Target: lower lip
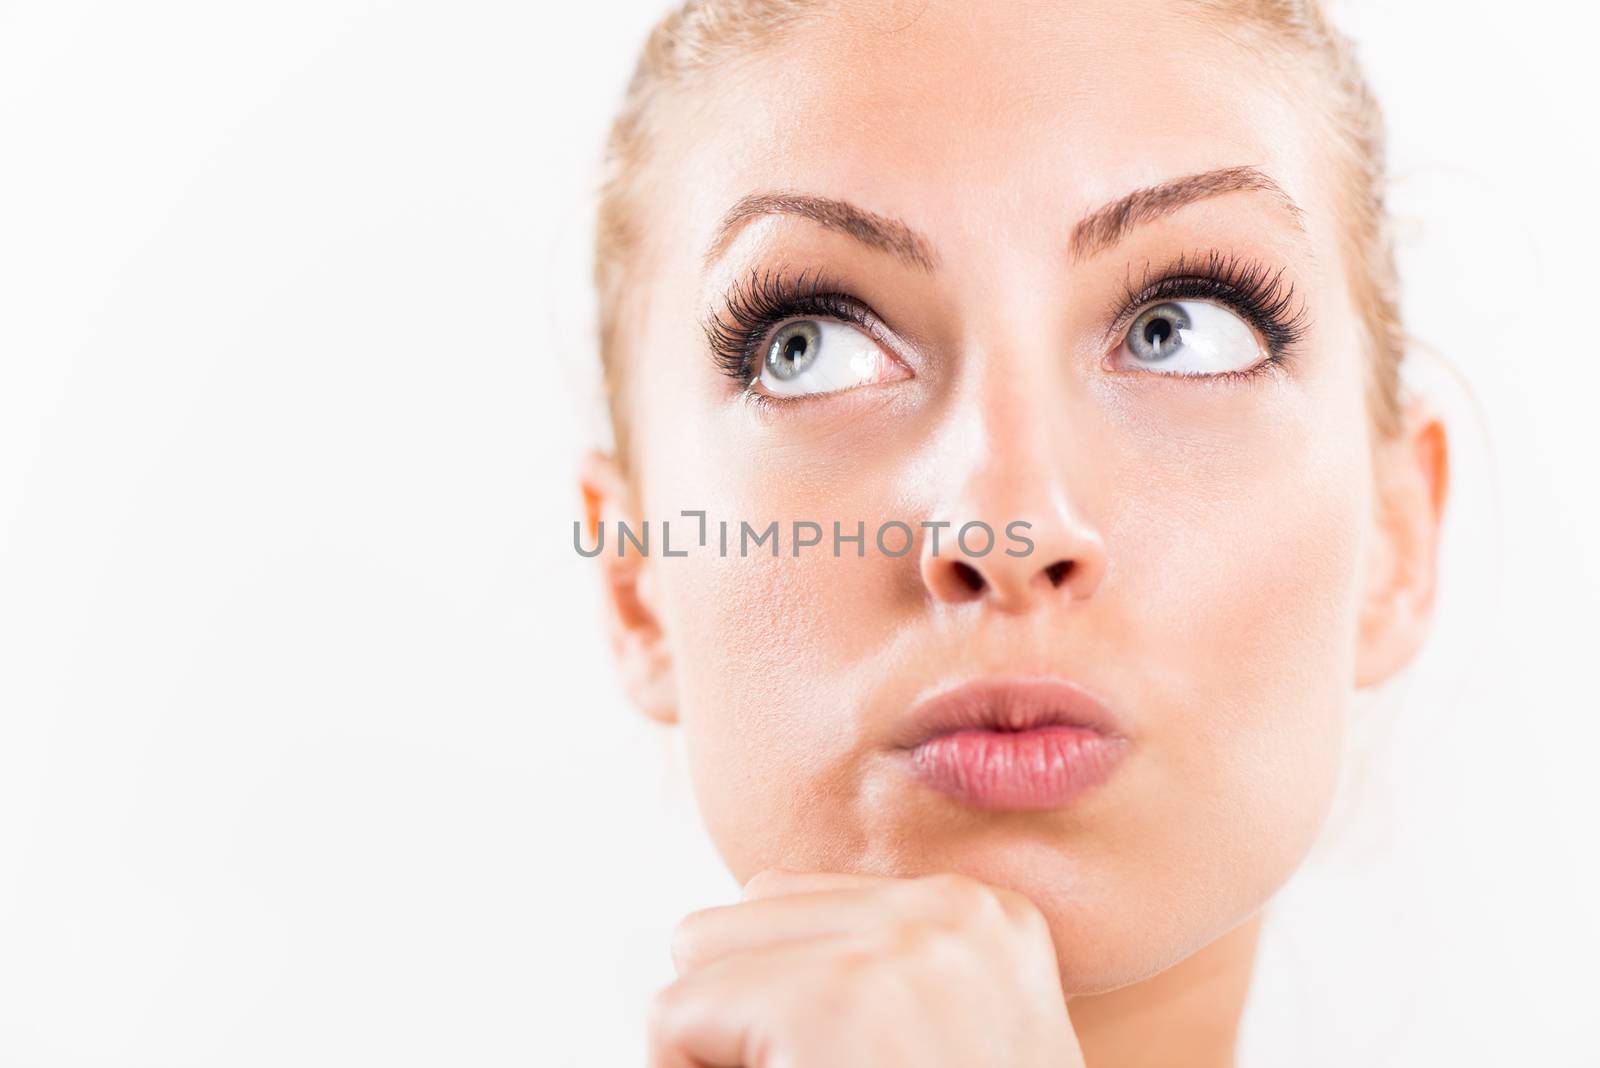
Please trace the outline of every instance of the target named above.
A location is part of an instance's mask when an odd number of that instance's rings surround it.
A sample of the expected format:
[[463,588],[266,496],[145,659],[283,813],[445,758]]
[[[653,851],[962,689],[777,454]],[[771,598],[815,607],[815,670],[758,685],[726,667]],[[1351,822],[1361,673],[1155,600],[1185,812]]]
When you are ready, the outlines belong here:
[[1021,731],[963,730],[934,737],[909,750],[911,773],[931,788],[975,807],[993,809],[1043,809],[1063,806],[1086,791],[1106,781],[1122,754],[1124,742],[1087,728],[1064,725],[1052,725]]

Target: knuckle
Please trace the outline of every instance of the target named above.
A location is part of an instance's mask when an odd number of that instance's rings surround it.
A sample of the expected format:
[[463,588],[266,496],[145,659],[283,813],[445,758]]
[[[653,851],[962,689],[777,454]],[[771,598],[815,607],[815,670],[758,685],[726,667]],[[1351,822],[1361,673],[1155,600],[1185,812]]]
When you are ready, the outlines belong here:
[[673,982],[659,989],[651,997],[647,1006],[646,1030],[651,1044],[657,1047],[671,1043],[676,1036],[680,1026],[685,988],[679,983]]
[[931,904],[934,915],[940,922],[958,927],[991,921],[1003,915],[1003,907],[994,889],[981,881],[958,873],[945,872],[922,877],[923,890]]
[[698,913],[691,913],[679,921],[672,930],[669,943],[671,959],[677,971],[681,974],[689,969],[694,963],[699,943],[699,926]]
[[891,952],[897,957],[912,962],[919,970],[937,970],[945,965],[957,964],[970,953],[969,939],[961,928],[942,922],[925,922],[905,925],[894,936]]
[[941,871],[921,876],[918,881],[931,892],[942,894],[956,895],[969,894],[978,884],[972,877],[957,872]]
[[881,1020],[886,1013],[892,1018],[925,1003],[928,984],[938,985],[950,977],[943,969],[932,967],[937,961],[927,955],[927,947],[936,941],[944,943],[951,935],[925,926],[901,930],[866,943],[859,949],[839,956],[826,982],[821,985],[823,1003],[818,1006],[827,1020],[847,1023],[856,1020]]
[[1027,937],[1049,937],[1050,931],[1048,922],[1044,913],[1033,900],[1024,894],[1008,889],[1000,889],[997,894],[998,900],[1011,924]]
[[880,983],[889,963],[889,952],[882,938],[875,938],[852,946],[837,953],[830,962],[830,984],[839,989],[861,990]]
[[745,897],[758,896],[770,893],[781,883],[786,873],[782,869],[768,868],[759,871],[744,883],[742,892]]

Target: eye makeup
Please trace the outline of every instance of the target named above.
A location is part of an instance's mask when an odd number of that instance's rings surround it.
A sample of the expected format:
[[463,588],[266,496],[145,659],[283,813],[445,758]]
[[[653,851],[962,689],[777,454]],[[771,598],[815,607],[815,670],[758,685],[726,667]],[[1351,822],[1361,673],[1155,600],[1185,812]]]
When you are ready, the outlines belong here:
[[1139,280],[1125,279],[1122,293],[1109,319],[1106,343],[1125,330],[1146,310],[1169,301],[1197,300],[1219,305],[1237,313],[1258,333],[1264,345],[1265,357],[1251,368],[1198,375],[1172,376],[1217,379],[1248,377],[1278,369],[1296,356],[1310,326],[1309,311],[1285,276],[1288,268],[1273,268],[1234,254],[1212,250],[1193,255],[1181,254],[1158,269],[1148,261]]
[[[1194,299],[1217,304],[1238,314],[1258,333],[1266,356],[1249,369],[1170,377],[1221,379],[1249,377],[1275,370],[1295,354],[1309,327],[1308,311],[1285,276],[1286,268],[1273,268],[1231,253],[1211,251],[1180,255],[1158,268],[1147,262],[1137,282],[1130,274],[1108,320],[1107,344],[1147,309],[1166,302]],[[882,342],[888,329],[867,304],[843,290],[818,271],[803,270],[793,277],[781,269],[755,269],[732,284],[716,309],[702,324],[714,364],[752,399],[768,399],[754,390],[772,329],[796,318],[829,319],[853,325]]]
[[862,301],[842,291],[819,272],[803,270],[792,279],[779,270],[754,270],[747,276],[735,281],[723,298],[722,307],[702,324],[715,365],[728,377],[748,388],[759,375],[765,344],[772,329],[792,318],[826,318],[856,326],[877,339],[885,332],[881,322]]

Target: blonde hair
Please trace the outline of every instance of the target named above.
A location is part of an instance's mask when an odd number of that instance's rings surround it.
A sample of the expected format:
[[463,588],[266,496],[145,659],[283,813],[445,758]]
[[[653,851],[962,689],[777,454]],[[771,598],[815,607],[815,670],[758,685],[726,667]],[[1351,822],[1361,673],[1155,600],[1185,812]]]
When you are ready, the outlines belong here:
[[[1214,24],[1239,25],[1313,67],[1328,89],[1322,101],[1348,195],[1347,257],[1351,295],[1359,314],[1366,353],[1368,408],[1379,435],[1392,437],[1400,427],[1400,366],[1406,347],[1398,307],[1398,282],[1386,203],[1385,135],[1381,112],[1360,69],[1352,43],[1331,25],[1317,0],[1184,0],[1192,11]],[[628,264],[637,261],[647,220],[635,180],[650,159],[652,126],[660,121],[663,97],[692,77],[766,44],[796,23],[826,11],[825,0],[687,0],[657,23],[642,51],[606,144],[598,202],[594,273],[598,302],[598,342],[605,395],[619,464],[631,471],[621,402],[618,328],[628,284]]]

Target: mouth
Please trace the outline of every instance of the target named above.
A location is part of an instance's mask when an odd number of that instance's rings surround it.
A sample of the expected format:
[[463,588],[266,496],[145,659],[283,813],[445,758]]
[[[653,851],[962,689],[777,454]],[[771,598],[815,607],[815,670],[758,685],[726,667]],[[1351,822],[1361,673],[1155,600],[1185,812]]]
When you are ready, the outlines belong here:
[[972,807],[987,809],[1046,809],[1062,807],[1108,779],[1128,748],[1128,740],[1105,705],[1081,687],[1061,679],[998,680],[988,678],[945,690],[913,705],[893,745],[910,775],[928,787]]

